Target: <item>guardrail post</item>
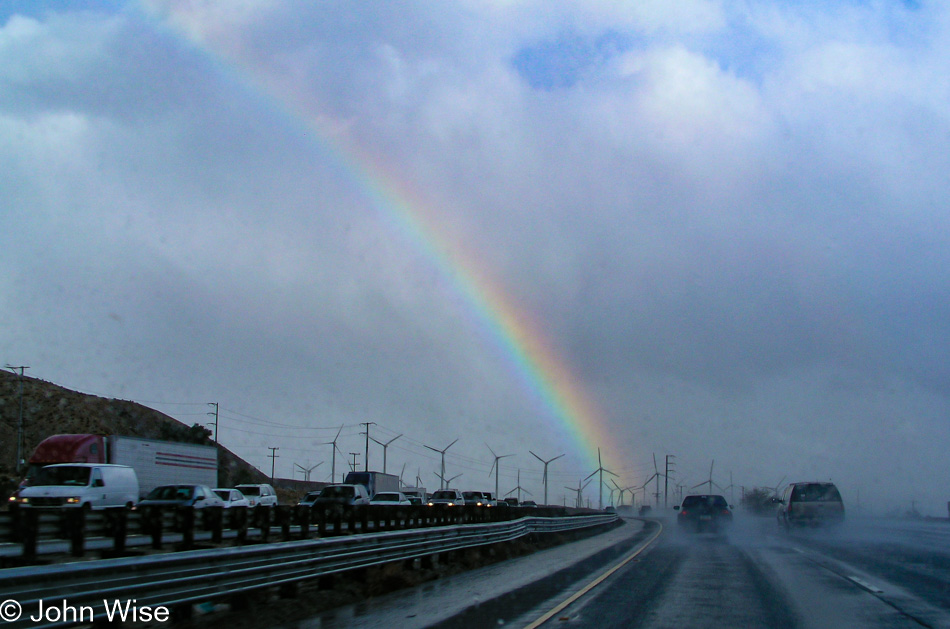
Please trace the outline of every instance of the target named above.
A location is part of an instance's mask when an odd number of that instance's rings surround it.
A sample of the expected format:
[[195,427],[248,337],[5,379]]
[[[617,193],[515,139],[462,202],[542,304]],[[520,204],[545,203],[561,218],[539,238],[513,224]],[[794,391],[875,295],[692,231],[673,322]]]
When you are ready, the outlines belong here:
[[255,509],[255,517],[256,523],[260,529],[262,541],[266,542],[269,538],[271,522],[270,519],[270,508],[263,505],[258,505]]
[[317,523],[318,537],[325,537],[327,532],[327,510],[325,506],[315,505],[311,507],[311,515],[316,515],[317,519]]
[[146,533],[150,535],[152,540],[151,548],[155,550],[160,550],[162,546],[162,541],[163,515],[160,507],[154,506],[149,506],[143,511],[141,522]]
[[310,535],[310,522],[311,508],[304,506],[297,506],[295,510],[296,519],[300,527],[300,539],[309,539]]
[[38,528],[38,514],[35,508],[18,508],[15,512],[14,529],[16,532],[16,539],[23,544],[23,557],[30,561],[35,560],[37,548]]
[[192,549],[194,545],[195,519],[195,512],[193,507],[182,506],[178,508],[178,513],[182,536],[182,547],[185,549]]
[[84,556],[85,524],[86,509],[82,507],[66,509],[63,512],[64,523],[70,539],[70,552],[73,557],[80,557]]
[[221,544],[223,540],[223,531],[224,507],[211,507],[207,512],[206,528],[210,527],[212,534],[212,543],[217,544]]
[[128,513],[125,508],[109,510],[109,515],[111,522],[111,527],[113,539],[113,550],[117,553],[124,553],[126,548],[128,521]]
[[285,505],[281,505],[274,508],[275,510],[276,522],[281,529],[281,533],[283,541],[290,541],[291,539],[290,529],[291,525],[291,521],[289,507]]
[[[356,507],[347,507],[347,534],[353,534],[356,532],[357,520],[357,516]],[[364,512],[361,516],[361,520],[365,522],[366,515]],[[365,527],[363,530],[365,531]]]
[[248,530],[248,507],[238,507],[232,509],[231,520],[230,522],[231,528],[237,530],[236,543],[242,546],[246,541]]

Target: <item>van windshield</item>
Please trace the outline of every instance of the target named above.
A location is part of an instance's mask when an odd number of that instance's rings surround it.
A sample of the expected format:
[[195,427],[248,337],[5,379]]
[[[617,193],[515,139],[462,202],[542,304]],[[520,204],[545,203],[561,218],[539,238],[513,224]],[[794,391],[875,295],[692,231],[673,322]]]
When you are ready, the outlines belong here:
[[47,467],[40,470],[39,472],[31,482],[31,485],[38,486],[87,486],[89,482],[90,472],[90,468],[86,467]]

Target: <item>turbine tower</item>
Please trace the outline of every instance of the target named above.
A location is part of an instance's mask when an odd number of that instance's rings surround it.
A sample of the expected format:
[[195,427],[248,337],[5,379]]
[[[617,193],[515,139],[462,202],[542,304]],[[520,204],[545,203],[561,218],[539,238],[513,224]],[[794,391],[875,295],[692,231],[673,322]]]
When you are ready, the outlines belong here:
[[448,449],[458,441],[458,438],[441,450],[439,450],[433,447],[424,444],[426,448],[432,450],[441,454],[441,471],[438,475],[442,484],[439,489],[445,489],[445,454]]
[[544,491],[544,504],[548,505],[548,477],[547,473],[548,465],[555,460],[566,455],[564,453],[546,461],[532,451],[528,452],[543,463],[544,469],[543,475]]
[[499,467],[498,463],[501,458],[505,458],[507,457],[514,456],[513,454],[497,455],[486,442],[486,446],[491,452],[494,457],[494,461],[490,469],[489,474],[489,478],[493,470],[494,470],[496,478],[496,483],[495,492],[494,496],[496,500],[500,497],[499,494]]
[[603,473],[606,472],[614,476],[618,475],[603,467],[601,459],[601,452],[599,447],[598,449],[598,461],[599,467],[590,474],[587,478],[588,479],[599,473],[600,474],[599,481],[599,509],[603,511]]
[[370,436],[369,439],[375,442],[383,447],[383,473],[386,473],[387,452],[388,446],[403,435],[401,433],[395,437],[387,442],[384,443]]
[[335,475],[335,455],[338,450],[342,455],[343,453],[341,449],[340,451],[337,445],[337,441],[342,431],[343,425],[341,425],[340,429],[334,439],[330,442],[326,442],[321,445],[332,445],[331,479],[331,483],[337,482]]

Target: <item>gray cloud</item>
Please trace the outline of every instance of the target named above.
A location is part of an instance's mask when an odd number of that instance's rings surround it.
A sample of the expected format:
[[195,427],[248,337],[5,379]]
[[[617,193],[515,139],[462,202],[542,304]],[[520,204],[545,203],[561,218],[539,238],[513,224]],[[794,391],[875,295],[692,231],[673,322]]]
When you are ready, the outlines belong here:
[[[420,444],[444,445],[460,436],[449,460],[473,484],[486,484],[491,448],[519,453],[502,470],[509,486],[519,465],[537,490],[540,474],[526,450],[569,453],[554,472],[560,487],[587,475],[591,453],[553,416],[443,261],[468,251],[467,264],[499,286],[543,336],[602,415],[609,463],[633,485],[652,473],[652,452],[677,454],[682,474],[699,483],[711,460],[738,485],[773,484],[784,475],[837,479],[848,493],[877,491],[888,505],[946,499],[934,478],[947,438],[947,226],[947,13],[937,7],[884,3],[836,6],[692,2],[673,13],[649,2],[630,10],[524,3],[488,8],[477,5],[242,5],[223,13],[214,7],[150,2],[146,14],[57,12],[7,19],[0,29],[0,174],[6,230],[0,235],[0,347],[7,362],[33,364],[34,375],[93,392],[136,399],[202,403],[219,399],[232,415],[221,425],[224,442],[264,466],[263,441],[282,448],[286,476],[297,458],[326,459],[324,442],[346,423],[347,451],[362,450],[356,423],[375,420],[382,435],[408,435],[390,450],[391,460],[432,477],[434,458]],[[440,238],[404,229],[405,209],[437,228]],[[356,146],[392,179],[357,163],[356,152]]]

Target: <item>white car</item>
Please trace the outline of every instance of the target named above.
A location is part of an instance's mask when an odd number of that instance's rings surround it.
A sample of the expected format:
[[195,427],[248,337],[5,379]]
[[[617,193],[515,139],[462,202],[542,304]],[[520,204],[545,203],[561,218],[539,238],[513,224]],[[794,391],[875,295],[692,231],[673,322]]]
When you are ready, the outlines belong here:
[[271,485],[265,484],[242,484],[236,486],[235,489],[239,490],[248,500],[250,508],[260,505],[273,507],[278,505],[278,498],[274,489]]
[[212,490],[221,498],[224,503],[224,508],[241,507],[249,507],[250,505],[249,501],[238,489],[220,488],[216,488]]
[[369,503],[371,505],[398,506],[410,506],[411,504],[410,500],[401,492],[377,492],[371,499]]

